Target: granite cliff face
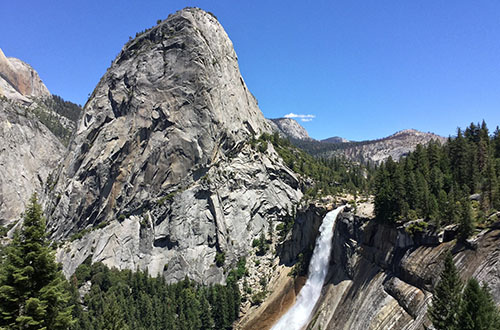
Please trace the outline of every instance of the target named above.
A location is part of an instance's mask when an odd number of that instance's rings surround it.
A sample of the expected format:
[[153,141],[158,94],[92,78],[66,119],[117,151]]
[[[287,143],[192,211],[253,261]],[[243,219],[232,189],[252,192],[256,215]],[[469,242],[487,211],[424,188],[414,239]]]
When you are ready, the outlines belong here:
[[7,225],[17,221],[24,210],[27,202],[34,192],[41,194],[50,182],[50,174],[57,166],[64,153],[65,149],[60,141],[40,119],[39,115],[42,110],[46,113],[54,113],[42,103],[52,97],[46,86],[42,82],[38,74],[31,66],[20,60],[12,57],[7,58],[0,48],[0,202],[0,225]]
[[10,99],[30,104],[33,98],[42,98],[49,97],[51,94],[40,78],[37,72],[28,64],[16,58],[11,57],[7,58],[0,48],[0,95]]
[[322,300],[318,306],[315,317],[309,326],[310,329],[422,329],[431,326],[426,316],[427,307],[442,270],[444,257],[447,251],[452,251],[456,265],[463,280],[473,277],[488,284],[496,302],[500,304],[500,251],[499,238],[500,232],[498,225],[483,231],[474,238],[473,248],[457,245],[452,236],[447,238],[434,233],[410,235],[403,229],[390,228],[371,220],[362,219],[345,213],[336,230],[330,272],[330,281],[324,288]]
[[309,136],[307,132],[304,127],[299,124],[295,119],[289,118],[277,118],[275,119],[269,119],[269,121],[275,131],[279,132],[282,135],[291,139],[307,141],[314,141]]
[[222,282],[225,268],[215,265],[215,255],[224,256],[224,267],[231,266],[251,249],[250,242],[301,199],[296,176],[283,165],[270,144],[265,152],[254,150],[248,142],[252,137],[272,131],[239,73],[237,58],[231,42],[222,27],[212,15],[196,8],[187,8],[172,15],[166,20],[126,44],[103,77],[85,106],[83,116],[67,156],[63,162],[52,197],[47,203],[48,225],[54,239],[62,240],[73,237],[57,254],[67,274],[71,274],[78,265],[88,257],[118,268],[147,269],[153,275],[164,275],[169,282],[181,279],[186,275],[201,282]]
[[0,98],[0,139],[1,143],[0,150],[0,225],[6,225],[18,219],[23,211],[31,195],[35,192],[41,194],[49,183],[50,174],[57,166],[64,153],[64,147],[61,143],[34,115],[28,108],[4,98]]

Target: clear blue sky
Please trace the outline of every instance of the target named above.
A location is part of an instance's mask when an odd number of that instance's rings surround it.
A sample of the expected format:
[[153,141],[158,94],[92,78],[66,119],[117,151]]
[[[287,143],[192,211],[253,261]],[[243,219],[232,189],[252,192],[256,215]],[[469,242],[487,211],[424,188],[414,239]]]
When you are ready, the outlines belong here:
[[50,91],[76,103],[84,104],[87,97],[128,38],[137,32],[154,25],[157,19],[165,19],[168,14],[187,6],[196,6],[212,12],[217,16],[235,45],[243,76],[267,118],[281,117],[289,113],[316,116],[311,121],[301,122],[314,138],[324,138],[337,135],[353,140],[371,139],[386,136],[407,127],[447,135],[454,134],[456,127],[485,119],[491,128],[500,124],[500,0],[431,0],[409,1],[394,0],[292,1],[222,1],[128,0],[46,1],[28,0],[23,1],[3,1],[0,11],[0,46],[6,55],[19,58],[29,63],[37,70]]

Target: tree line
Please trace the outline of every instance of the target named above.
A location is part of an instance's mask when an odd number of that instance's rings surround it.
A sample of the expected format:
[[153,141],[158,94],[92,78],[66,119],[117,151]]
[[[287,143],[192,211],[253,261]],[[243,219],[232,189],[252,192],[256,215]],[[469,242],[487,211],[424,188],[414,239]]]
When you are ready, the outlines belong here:
[[62,274],[61,265],[55,262],[54,252],[50,245],[45,232],[45,220],[35,194],[31,199],[25,213],[22,226],[15,233],[10,243],[1,250],[0,287],[0,329],[57,330],[101,329],[105,330],[120,329],[232,329],[233,322],[238,318],[241,298],[237,281],[246,274],[245,259],[240,260],[236,269],[229,272],[225,285],[201,285],[187,278],[175,284],[167,284],[163,277],[153,278],[145,272],[137,271],[110,269],[101,263],[90,264],[90,258],[77,269],[69,282]]
[[74,291],[73,300],[75,307],[73,316],[76,321],[72,329],[78,330],[99,329],[136,329],[141,330],[186,329],[232,329],[233,322],[238,318],[241,296],[235,280],[229,279],[226,285],[219,285],[203,286],[187,278],[174,284],[167,284],[163,277],[152,278],[146,272],[138,271],[110,269],[101,263],[83,263],[75,273],[73,280],[73,288],[77,288],[89,280],[91,284],[90,291],[83,297],[83,301],[79,301],[78,291]]
[[418,219],[425,219],[437,227],[455,223],[461,224],[465,237],[471,233],[473,222],[485,224],[491,214],[500,209],[500,131],[498,127],[491,136],[484,120],[481,124],[472,124],[463,131],[459,128],[456,136],[451,138],[443,145],[434,141],[425,146],[418,145],[416,149],[398,162],[394,162],[391,157],[377,169],[374,181],[375,211],[377,218],[391,223],[408,221]]

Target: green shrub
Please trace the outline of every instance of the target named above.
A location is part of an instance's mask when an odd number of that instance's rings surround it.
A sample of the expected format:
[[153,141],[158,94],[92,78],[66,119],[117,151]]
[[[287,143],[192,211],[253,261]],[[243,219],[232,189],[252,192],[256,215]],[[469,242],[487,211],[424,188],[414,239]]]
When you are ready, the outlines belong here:
[[223,252],[216,252],[215,260],[217,267],[222,267],[224,265],[225,259],[225,253]]
[[259,144],[259,150],[261,153],[265,153],[267,151],[268,145],[267,141],[264,141]]
[[428,223],[424,221],[417,221],[419,222],[414,222],[408,225],[405,229],[406,232],[412,236],[418,233],[422,233],[423,232],[427,229],[428,225]]
[[251,304],[254,305],[260,305],[265,299],[267,292],[265,291],[261,291],[259,292],[254,294],[251,298]]

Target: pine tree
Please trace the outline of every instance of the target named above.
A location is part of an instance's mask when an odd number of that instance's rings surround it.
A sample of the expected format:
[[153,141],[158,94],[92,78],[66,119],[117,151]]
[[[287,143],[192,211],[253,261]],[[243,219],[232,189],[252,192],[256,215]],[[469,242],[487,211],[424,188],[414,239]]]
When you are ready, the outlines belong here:
[[72,322],[71,310],[73,306],[69,304],[70,295],[69,286],[59,269],[45,234],[45,221],[42,215],[42,211],[35,194],[31,198],[25,214],[22,228],[15,233],[12,241],[6,249],[0,273],[0,326],[6,326],[10,328],[35,329],[68,329]]
[[205,330],[214,329],[215,324],[213,318],[210,304],[206,296],[207,292],[206,290],[200,290],[199,296],[200,306],[200,313],[201,329]]
[[468,282],[463,294],[462,302],[459,315],[459,320],[457,329],[462,330],[496,330],[500,329],[500,317],[498,308],[492,298],[487,287],[485,286],[481,287],[476,279],[472,278]]
[[458,272],[453,261],[452,253],[448,252],[445,258],[444,267],[440,277],[440,280],[434,291],[434,295],[432,299],[432,304],[428,310],[428,315],[436,330],[454,330],[458,320],[457,318],[460,305],[460,300],[462,287],[462,283],[459,277]]
[[470,202],[468,199],[464,199],[461,203],[461,209],[459,221],[458,234],[458,240],[464,242],[472,235],[474,229],[472,221],[472,218]]
[[492,141],[493,147],[494,155],[496,158],[500,158],[500,129],[497,125],[495,132],[493,133],[493,137]]
[[117,297],[112,293],[108,294],[104,300],[104,312],[102,316],[103,324],[103,330],[128,330],[129,328],[126,323],[124,319],[124,315],[120,307],[117,302]]

